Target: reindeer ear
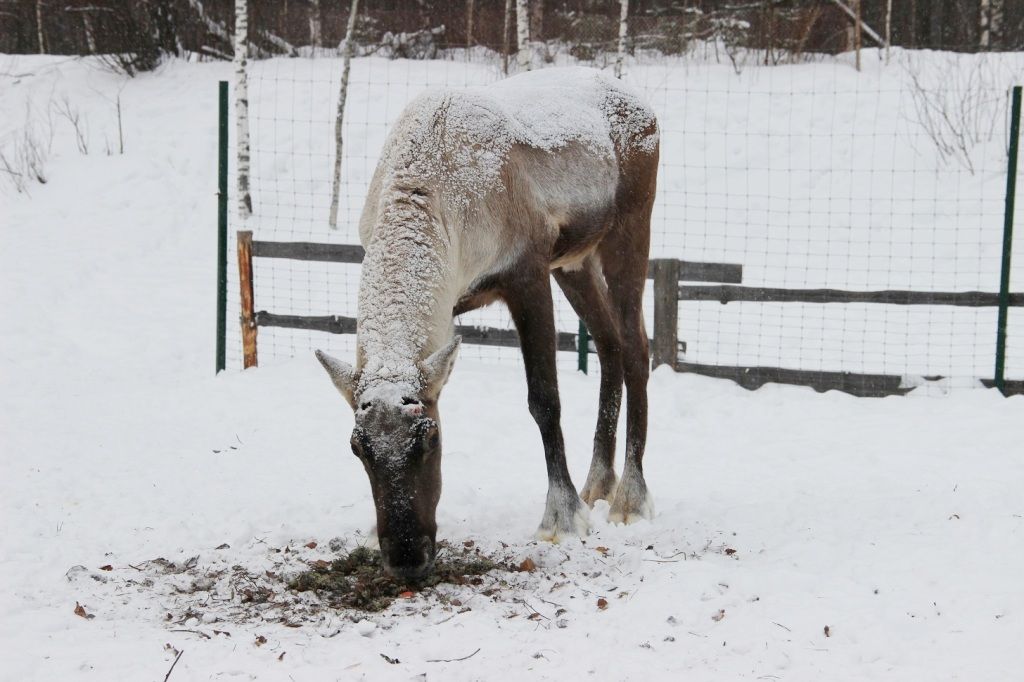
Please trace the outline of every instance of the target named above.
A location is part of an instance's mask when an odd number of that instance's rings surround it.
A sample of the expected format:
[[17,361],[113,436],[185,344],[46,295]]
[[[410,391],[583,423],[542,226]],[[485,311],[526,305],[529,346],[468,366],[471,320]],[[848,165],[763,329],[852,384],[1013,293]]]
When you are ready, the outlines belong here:
[[336,359],[317,349],[315,355],[327,372],[332,382],[350,405],[355,409],[354,393],[358,379],[358,374],[351,365]]
[[424,393],[432,398],[436,398],[447,381],[456,358],[458,349],[461,342],[461,336],[455,336],[451,342],[418,364],[424,381]]

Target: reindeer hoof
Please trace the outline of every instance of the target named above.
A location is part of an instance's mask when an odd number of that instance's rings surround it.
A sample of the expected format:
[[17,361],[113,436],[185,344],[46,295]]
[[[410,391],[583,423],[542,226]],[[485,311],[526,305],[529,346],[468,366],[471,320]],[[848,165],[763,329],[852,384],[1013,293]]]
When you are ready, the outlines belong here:
[[570,537],[585,537],[589,531],[589,517],[588,508],[572,489],[566,492],[549,491],[545,513],[539,528],[535,535],[536,540],[556,543]]
[[581,493],[581,498],[586,504],[592,508],[597,500],[602,500],[612,501],[617,482],[617,477],[613,470],[606,470],[602,472],[597,472],[592,468]]
[[609,523],[618,524],[629,524],[642,519],[651,519],[654,515],[654,509],[652,500],[642,475],[632,472],[624,474],[623,478],[619,483],[608,516]]

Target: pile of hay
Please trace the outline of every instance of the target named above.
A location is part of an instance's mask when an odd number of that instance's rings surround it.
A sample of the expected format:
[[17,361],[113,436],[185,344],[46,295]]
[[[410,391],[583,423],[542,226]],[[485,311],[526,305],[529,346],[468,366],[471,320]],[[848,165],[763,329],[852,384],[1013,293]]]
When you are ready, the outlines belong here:
[[459,585],[479,585],[483,583],[481,576],[495,570],[510,571],[511,567],[466,547],[458,552],[442,541],[439,545],[436,563],[430,574],[416,584],[386,576],[382,569],[380,552],[363,547],[357,548],[344,557],[331,562],[319,561],[311,569],[300,574],[288,583],[289,588],[296,591],[314,591],[327,600],[331,606],[374,612],[385,610],[397,598],[408,598],[422,590],[444,583]]

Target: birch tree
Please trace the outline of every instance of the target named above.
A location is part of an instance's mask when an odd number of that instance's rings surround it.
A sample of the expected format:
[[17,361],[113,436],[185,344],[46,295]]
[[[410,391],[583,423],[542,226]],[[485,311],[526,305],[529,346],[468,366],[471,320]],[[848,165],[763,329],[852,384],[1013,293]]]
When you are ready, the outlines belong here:
[[310,0],[309,26],[310,36],[310,44],[315,55],[322,46],[322,26],[320,0]]
[[619,27],[618,46],[615,67],[615,74],[617,78],[622,78],[622,69],[626,47],[626,43],[628,31],[628,22],[629,0],[620,0],[620,18]]
[[502,41],[503,73],[508,75],[508,59],[510,52],[510,43],[509,36],[511,24],[511,19],[513,12],[513,0],[505,0],[505,6],[503,28]]
[[250,174],[250,160],[247,79],[246,71],[248,47],[248,21],[247,0],[235,0],[235,43],[234,47],[236,128],[237,140],[237,182],[239,215],[244,220],[252,215],[252,203],[249,184]]
[[1003,17],[1003,0],[980,0],[980,27],[979,46],[983,49],[988,49],[997,44]]
[[887,0],[886,6],[885,25],[885,63],[890,64],[891,27],[892,13],[892,0]]
[[517,36],[517,49],[518,47],[517,59],[520,69],[525,70],[530,70],[532,66],[532,50],[530,44],[529,21],[529,4],[528,0],[516,0]]
[[46,54],[46,46],[43,23],[42,0],[36,0],[35,5],[36,24],[37,30],[37,35],[39,54]]
[[353,52],[353,38],[359,0],[352,0],[346,30],[343,54],[343,65],[336,118],[335,133],[336,148],[329,219],[329,225],[331,229],[337,229],[337,218],[339,207],[339,201],[343,152],[343,121],[349,81],[351,60]]

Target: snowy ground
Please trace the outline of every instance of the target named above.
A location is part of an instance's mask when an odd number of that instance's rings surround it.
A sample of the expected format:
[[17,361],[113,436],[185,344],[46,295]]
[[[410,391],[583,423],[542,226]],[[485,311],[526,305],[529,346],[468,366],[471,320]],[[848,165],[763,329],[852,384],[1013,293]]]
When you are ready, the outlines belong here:
[[[373,522],[366,476],[345,446],[352,417],[310,355],[243,373],[212,375],[214,252],[207,225],[213,212],[213,129],[165,112],[167,101],[211,111],[215,81],[229,72],[224,66],[172,65],[125,88],[126,155],[77,154],[65,128],[58,127],[49,183],[28,196],[0,195],[0,372],[5,390],[0,395],[0,640],[5,644],[0,680],[164,679],[178,651],[183,651],[170,679],[367,680],[615,679],[946,680],[1013,679],[1021,671],[1024,634],[1024,503],[1021,498],[1024,397],[1005,399],[990,390],[955,391],[943,398],[860,399],[779,386],[748,392],[723,382],[660,371],[652,376],[647,474],[659,514],[649,523],[610,528],[604,507],[593,510],[591,537],[556,547],[531,543],[546,489],[540,441],[527,410],[520,368],[460,359],[442,402],[445,451],[439,537],[538,564],[535,572],[504,575],[507,584],[488,596],[491,583],[426,593],[358,623],[344,613],[305,614],[299,607],[258,609],[227,589],[235,566],[254,576],[331,555],[331,539],[355,547]],[[20,87],[67,88],[81,96],[117,87],[109,73],[29,59],[4,72],[46,71],[48,80],[2,77],[0,124],[21,116]],[[597,395],[597,377],[567,372],[560,376],[570,468],[578,484],[585,474]],[[110,125],[93,97],[94,132]],[[221,571],[213,585],[192,577]]]

